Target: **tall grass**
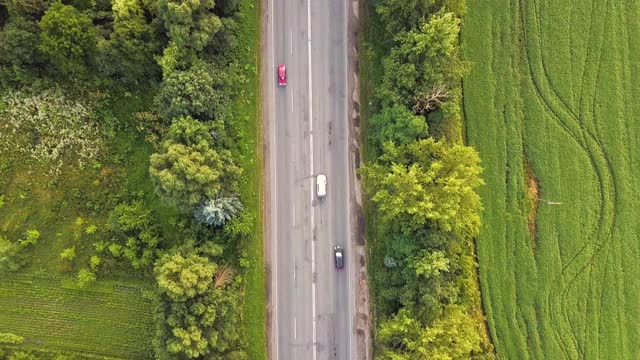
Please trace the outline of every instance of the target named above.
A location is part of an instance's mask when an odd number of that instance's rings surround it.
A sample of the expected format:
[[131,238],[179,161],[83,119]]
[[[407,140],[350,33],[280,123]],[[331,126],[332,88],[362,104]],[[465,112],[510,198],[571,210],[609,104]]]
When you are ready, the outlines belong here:
[[[638,72],[639,43],[633,41],[640,33],[636,18],[640,10],[638,3],[584,2],[567,0],[514,2],[469,0],[462,36],[466,57],[473,62],[472,72],[464,79],[464,98],[468,141],[479,151],[484,164],[486,185],[481,191],[485,208],[478,250],[483,300],[497,352],[500,358],[566,359],[585,358],[640,358],[640,350],[632,345],[640,342],[640,330],[633,322],[640,314],[637,299],[640,294],[638,224],[634,218],[639,206],[635,200],[640,192],[640,185],[633,176],[640,160],[640,144],[637,137],[640,109],[637,101],[640,79],[630,75]],[[535,234],[529,233],[528,218],[531,205],[527,197],[527,175],[523,165],[528,162],[540,185]]]

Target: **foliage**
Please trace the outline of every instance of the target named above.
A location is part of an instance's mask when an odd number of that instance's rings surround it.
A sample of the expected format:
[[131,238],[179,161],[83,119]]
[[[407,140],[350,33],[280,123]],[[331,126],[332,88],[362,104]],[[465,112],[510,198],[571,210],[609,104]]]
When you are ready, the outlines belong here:
[[[18,152],[39,161],[49,162],[54,164],[52,172],[58,173],[67,159],[74,159],[81,167],[98,157],[99,153],[103,146],[101,131],[94,121],[94,114],[90,105],[67,97],[60,89],[55,87],[32,93],[28,92],[15,91],[2,95],[0,102],[6,106],[0,108],[0,153]],[[15,136],[14,133],[19,133],[25,136]]]
[[182,256],[181,254],[175,254],[173,255],[166,255],[157,262],[154,270],[160,292],[167,295],[173,301],[184,301],[204,293],[210,289],[217,266],[215,263],[211,263],[205,258],[195,255]]
[[0,344],[4,344],[15,345],[22,343],[24,341],[24,337],[16,335],[12,333],[0,333]]
[[96,281],[96,277],[95,273],[88,269],[84,268],[78,272],[77,277],[77,285],[82,288]]
[[184,52],[188,49],[195,51],[202,51],[207,44],[211,41],[212,37],[221,27],[221,21],[213,12],[215,4],[214,0],[192,1],[170,0],[159,0],[155,2],[155,9],[160,20],[162,20],[164,27],[171,42]]
[[429,138],[402,146],[396,146],[389,142],[385,147],[386,153],[381,157],[379,163],[365,166],[362,171],[366,194],[371,195],[371,201],[379,209],[382,221],[388,226],[393,226],[407,236],[425,227],[434,227],[444,232],[450,232],[461,238],[471,238],[478,234],[480,222],[479,218],[480,198],[475,191],[483,182],[480,176],[481,170],[477,153],[471,148],[460,145],[449,146],[446,142]]
[[[234,165],[231,154],[228,150],[212,148],[213,138],[206,126],[189,117],[177,119],[171,126],[168,138],[162,143],[162,152],[151,156],[150,175],[157,185],[157,189],[161,195],[185,207],[190,207],[199,203],[206,198],[211,198],[223,190],[234,191],[236,180],[241,171]],[[187,134],[186,138],[183,134]]]
[[[384,60],[384,78],[377,97],[386,105],[401,104],[412,107],[421,95],[428,92],[435,86],[440,86],[452,92],[459,88],[461,78],[465,71],[465,63],[461,60],[458,42],[460,26],[460,19],[454,16],[454,14],[441,11],[431,16],[428,22],[424,22],[417,29],[407,32],[399,33],[395,38],[397,45],[392,48],[391,52]],[[458,96],[453,97],[453,101],[457,101]]]
[[216,83],[214,75],[210,70],[207,64],[202,61],[198,61],[186,70],[176,70],[169,73],[164,79],[161,90],[156,100],[161,115],[164,119],[169,120],[180,117],[189,116],[202,120],[209,120],[213,118],[214,114],[214,109],[217,104],[220,97],[220,91],[214,87]]
[[208,199],[194,210],[194,216],[198,222],[211,226],[220,227],[235,217],[242,209],[242,205],[239,199],[235,196],[225,197],[221,196],[214,199]]
[[8,23],[4,26],[0,32],[0,74],[4,77],[0,82],[8,82],[13,81],[26,83],[30,76],[31,68],[37,63],[41,61],[41,55],[37,48],[39,41],[39,29],[36,22],[27,18],[17,17],[12,17]]
[[[112,216],[112,229],[119,235],[120,243],[112,243],[107,246],[111,254],[117,257],[121,255],[128,259],[133,267],[137,269],[148,267],[152,265],[158,254],[158,247],[161,243],[160,230],[151,210],[147,208],[142,200],[137,200],[130,203],[125,203],[119,204],[113,211]],[[93,267],[93,257],[92,259],[92,269]]]
[[32,229],[31,230],[27,230],[24,235],[24,239],[20,239],[18,242],[21,248],[22,247],[23,248],[30,245],[34,245],[39,241],[40,237],[40,233],[38,230]]
[[21,18],[37,20],[43,15],[45,11],[50,5],[50,0],[3,0],[2,5],[6,6],[9,13],[11,19]]
[[425,137],[428,135],[427,123],[424,117],[419,115],[415,115],[404,106],[396,105],[397,106],[383,108],[379,113],[371,117],[368,124],[370,140],[377,148],[381,149],[383,144],[390,141],[398,145],[403,145]]
[[97,42],[97,34],[90,18],[72,6],[57,1],[48,8],[39,24],[42,31],[39,48],[47,57],[63,74],[78,75],[85,75],[88,69],[94,62],[94,54]]
[[75,246],[72,246],[72,247],[64,249],[65,250],[61,253],[60,254],[60,258],[63,260],[69,261],[70,262],[74,260],[76,256]]
[[[212,358],[228,358],[247,359],[245,354],[239,347],[242,343],[238,324],[239,320],[238,289],[229,287],[229,278],[234,275],[229,267],[221,267],[205,258],[194,254],[184,255],[178,253],[161,258],[155,270],[159,293],[156,305],[156,316],[158,337],[156,341],[156,353],[161,359],[178,357],[189,359],[201,358],[206,355]],[[212,281],[215,275],[216,281]]]
[[406,31],[414,28],[432,12],[436,4],[436,0],[376,0],[375,3],[376,10],[385,26],[389,34],[395,34],[399,32]]
[[478,324],[466,313],[464,308],[457,305],[449,305],[446,310],[443,317],[436,320],[431,326],[425,327],[413,317],[411,313],[402,308],[393,319],[381,323],[379,334],[379,340],[384,349],[379,359],[399,360],[404,359],[408,360],[415,359],[443,359],[460,360],[469,359],[483,353],[482,341],[477,328]]
[[114,0],[113,5],[113,29],[108,40],[101,41],[98,46],[101,52],[100,63],[102,70],[106,76],[115,77],[124,82],[131,83],[144,82],[157,73],[153,55],[158,51],[158,40],[154,35],[154,29],[145,17],[143,5],[139,0]]

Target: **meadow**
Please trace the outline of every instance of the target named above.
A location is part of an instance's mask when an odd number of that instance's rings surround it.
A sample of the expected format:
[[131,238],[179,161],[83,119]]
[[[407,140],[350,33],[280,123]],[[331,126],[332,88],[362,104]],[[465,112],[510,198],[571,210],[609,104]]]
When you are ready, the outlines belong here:
[[637,100],[640,90],[639,70],[640,43],[639,4],[633,1],[613,2],[591,2],[566,0],[504,1],[469,0],[462,30],[462,40],[465,56],[472,64],[463,86],[466,135],[469,144],[478,150],[483,163],[485,185],[480,191],[484,206],[481,231],[477,244],[483,302],[498,359],[640,359],[640,329],[635,322],[640,316],[638,301],[640,294],[640,244],[637,239],[640,229],[638,221],[640,183],[636,177],[640,159],[640,104]]

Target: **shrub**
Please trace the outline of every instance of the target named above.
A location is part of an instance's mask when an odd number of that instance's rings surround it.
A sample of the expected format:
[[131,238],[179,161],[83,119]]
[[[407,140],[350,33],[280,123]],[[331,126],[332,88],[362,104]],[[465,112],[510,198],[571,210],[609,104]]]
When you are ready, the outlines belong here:
[[88,104],[68,99],[64,93],[58,88],[50,88],[35,93],[16,91],[8,92],[0,97],[0,103],[6,106],[0,106],[0,152],[15,152],[32,158],[36,160],[53,164],[52,172],[58,174],[66,159],[76,159],[77,164],[81,167],[96,159],[103,147],[101,132],[94,120],[94,114]]
[[237,215],[242,209],[242,205],[237,196],[232,196],[230,197],[218,197],[213,199],[209,199],[195,209],[194,215],[198,222],[211,226],[222,226]]
[[62,253],[60,253],[60,258],[69,262],[73,261],[75,258],[76,257],[75,246],[72,246],[72,247],[64,249]]
[[15,345],[21,344],[24,340],[25,339],[21,336],[16,335],[12,333],[0,333],[0,344]]
[[115,256],[122,254],[130,261],[132,266],[136,269],[152,265],[156,258],[161,239],[158,225],[150,210],[149,210],[140,199],[133,202],[120,204],[114,209],[111,215],[112,223],[112,229],[118,234],[123,244],[110,243],[108,247],[110,252]]
[[78,278],[77,284],[79,287],[83,287],[96,281],[96,274],[91,271],[88,269],[84,268],[79,271],[77,275],[77,280]]

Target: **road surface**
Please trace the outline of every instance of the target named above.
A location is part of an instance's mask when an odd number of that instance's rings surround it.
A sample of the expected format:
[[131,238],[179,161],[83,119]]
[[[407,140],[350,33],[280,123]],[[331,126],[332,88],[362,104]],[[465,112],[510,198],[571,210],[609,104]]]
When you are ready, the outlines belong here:
[[[354,326],[355,287],[350,225],[349,203],[350,195],[349,183],[347,89],[347,2],[343,0],[267,0],[264,46],[265,128],[267,153],[266,196],[267,231],[271,272],[270,303],[271,360],[356,359]],[[318,173],[327,175],[327,196],[319,200],[315,194],[315,177]],[[345,270],[335,270],[333,248],[336,244],[345,247]],[[277,86],[277,64],[287,64],[288,86]]]

